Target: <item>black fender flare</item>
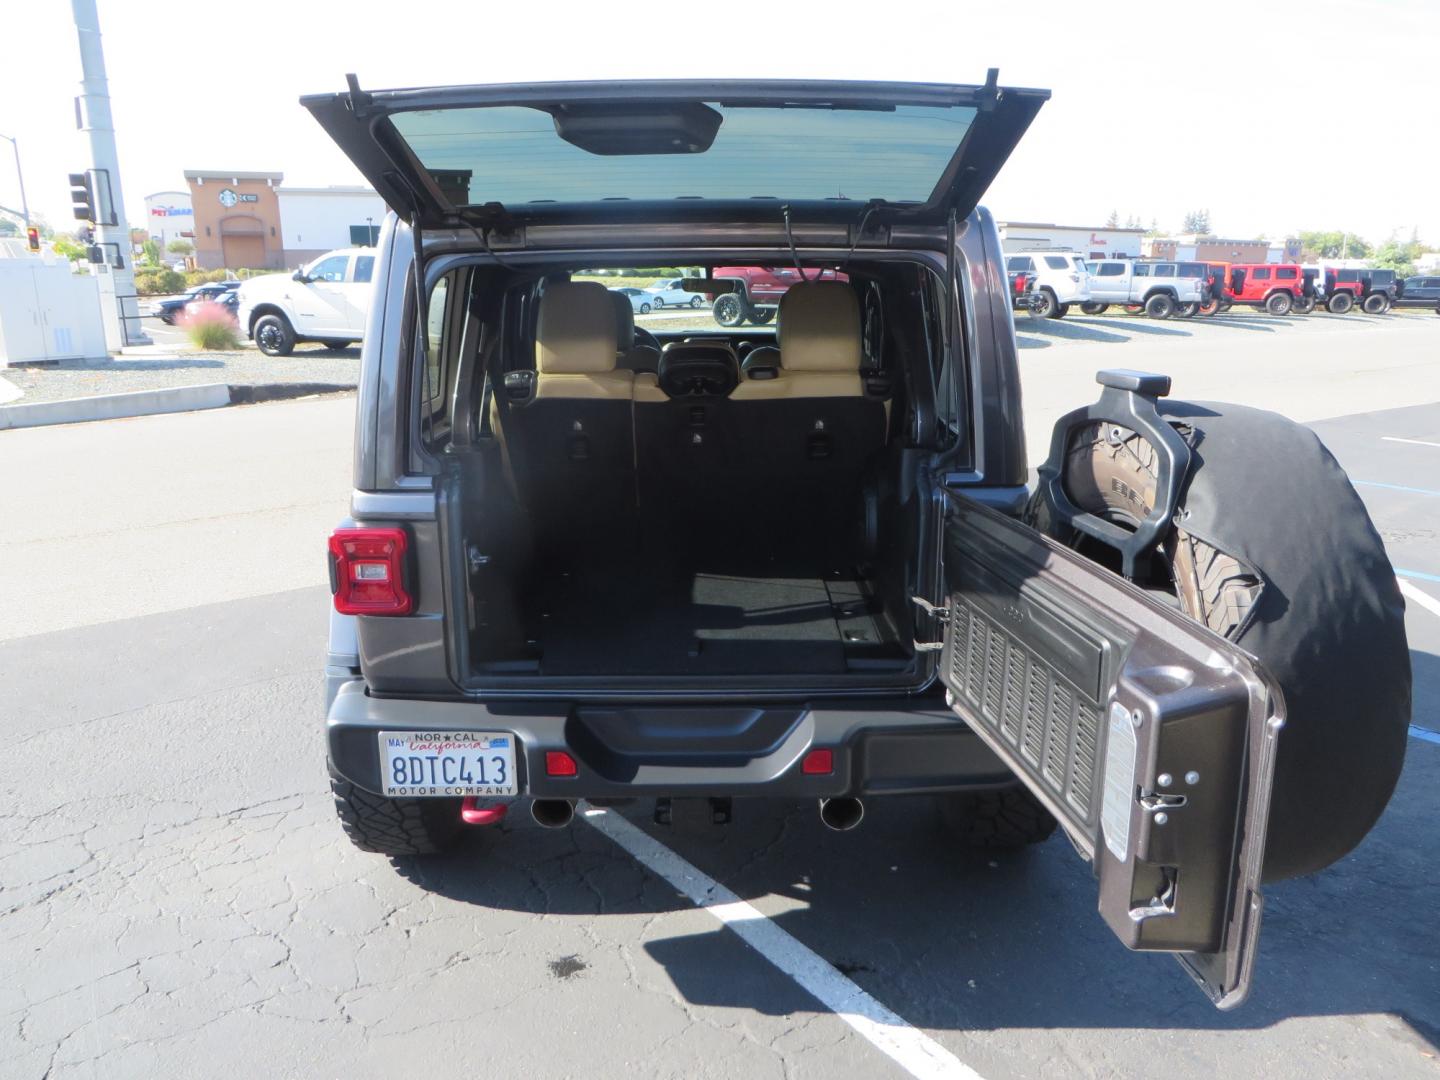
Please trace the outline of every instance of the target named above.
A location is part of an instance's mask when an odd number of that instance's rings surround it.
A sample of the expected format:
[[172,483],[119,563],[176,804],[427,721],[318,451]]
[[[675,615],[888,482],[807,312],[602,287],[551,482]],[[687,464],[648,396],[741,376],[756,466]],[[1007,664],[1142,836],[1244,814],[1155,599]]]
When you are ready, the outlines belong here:
[[1411,666],[1405,627],[1405,603],[1383,544],[1348,476],[1314,432],[1278,414],[1231,404],[1161,400],[1161,415],[1192,428],[1192,462],[1178,501],[1183,528],[1235,558],[1256,574],[1263,586],[1249,614],[1231,636],[1236,643],[1263,662],[1284,691],[1288,718],[1280,737],[1263,876],[1268,882],[1307,874],[1334,863],[1358,845],[1384,811],[1403,767],[1411,715]]

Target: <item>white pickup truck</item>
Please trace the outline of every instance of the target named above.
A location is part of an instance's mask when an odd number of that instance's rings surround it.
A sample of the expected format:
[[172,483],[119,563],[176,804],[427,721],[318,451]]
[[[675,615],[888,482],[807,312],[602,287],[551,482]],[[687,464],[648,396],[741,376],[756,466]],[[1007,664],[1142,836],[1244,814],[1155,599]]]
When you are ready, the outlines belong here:
[[328,252],[291,274],[266,275],[248,280],[239,288],[238,322],[264,355],[277,357],[288,356],[298,342],[317,341],[333,349],[343,348],[361,340],[371,303],[375,257],[374,248],[355,248]]
[[1150,263],[1126,259],[1091,260],[1088,264],[1090,301],[1081,305],[1086,315],[1101,315],[1111,304],[1140,305],[1148,316],[1159,319],[1168,318],[1184,307],[1192,315],[1196,307],[1205,302],[1206,283],[1203,277],[1181,275],[1176,264]]

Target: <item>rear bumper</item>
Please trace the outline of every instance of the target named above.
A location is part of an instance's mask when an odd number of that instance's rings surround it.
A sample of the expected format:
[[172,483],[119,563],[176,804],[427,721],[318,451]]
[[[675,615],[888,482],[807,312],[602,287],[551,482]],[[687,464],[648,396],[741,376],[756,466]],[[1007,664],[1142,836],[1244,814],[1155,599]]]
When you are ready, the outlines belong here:
[[[519,703],[490,706],[475,703],[370,697],[361,679],[340,685],[328,712],[327,739],[331,767],[348,781],[376,794],[380,792],[378,731],[401,730],[510,732],[518,741],[519,795],[550,798],[725,796],[824,797],[972,790],[1014,786],[1016,778],[971,730],[938,701],[893,700],[766,707],[745,705],[570,707]],[[550,778],[544,774],[545,752],[566,749],[579,763],[578,777]],[[811,747],[832,749],[835,769],[828,775],[803,775],[800,761]]]

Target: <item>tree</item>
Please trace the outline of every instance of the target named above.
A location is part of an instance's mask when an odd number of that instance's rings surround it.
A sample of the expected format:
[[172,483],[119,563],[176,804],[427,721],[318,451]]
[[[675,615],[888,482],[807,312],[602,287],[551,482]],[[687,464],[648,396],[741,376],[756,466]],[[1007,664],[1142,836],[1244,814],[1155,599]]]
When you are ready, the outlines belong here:
[[1393,234],[1388,240],[1375,249],[1371,260],[1374,267],[1393,269],[1401,278],[1415,274],[1415,261],[1423,252],[1423,247],[1414,235],[1409,241],[1399,241]]
[[78,262],[87,258],[85,245],[75,239],[68,236],[56,234],[52,239],[52,246],[55,253],[68,259],[72,262]]
[[1210,231],[1210,215],[1208,209],[1190,211],[1184,217],[1181,232],[1188,234],[1207,235]]
[[183,239],[175,239],[166,244],[166,251],[175,254],[183,256],[187,256],[194,252],[194,246],[189,242]]
[[162,259],[158,243],[152,238],[144,241],[142,245],[143,256],[146,262],[154,266],[158,266],[162,265]]
[[1112,209],[1105,222],[1105,227],[1112,229],[1119,227],[1119,219],[1118,210]]
[[1367,258],[1371,252],[1371,246],[1357,235],[1336,231],[1302,231],[1299,235],[1301,246],[1301,262],[1314,262],[1325,259],[1356,258],[1360,259]]

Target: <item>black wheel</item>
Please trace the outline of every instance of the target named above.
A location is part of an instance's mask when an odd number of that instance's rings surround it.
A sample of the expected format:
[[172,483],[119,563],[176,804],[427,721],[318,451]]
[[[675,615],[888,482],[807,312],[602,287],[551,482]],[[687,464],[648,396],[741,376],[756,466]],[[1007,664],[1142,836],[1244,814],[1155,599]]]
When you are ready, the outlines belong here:
[[743,321],[745,313],[745,306],[737,295],[730,293],[721,295],[715,302],[712,311],[713,317],[719,325],[727,327],[739,326]]
[[[1290,741],[1277,762],[1263,880],[1273,881],[1315,871],[1354,847],[1378,818],[1401,771],[1410,716],[1409,652],[1404,633],[1404,608],[1380,540],[1347,477],[1311,432],[1272,414],[1230,405],[1192,417],[1178,404],[1174,423],[1195,431],[1195,442],[1209,448],[1191,470],[1181,496],[1209,537],[1217,516],[1203,508],[1234,503],[1250,512],[1227,510],[1219,534],[1204,541],[1177,522],[1154,555],[1148,576],[1135,582],[1258,657],[1276,680],[1287,704]],[[1129,530],[1157,499],[1158,455],[1146,439],[1114,423],[1091,423],[1072,431],[1062,466],[1063,484],[1075,505]],[[1044,495],[1036,494],[1027,511],[1028,523],[1118,573],[1119,553],[1052,520]],[[1349,663],[1373,665],[1366,684],[1355,685]],[[1274,529],[1272,515],[1300,519],[1294,528]],[[1335,623],[1331,607],[1353,613],[1353,622]]]
[[1069,312],[1071,305],[1068,303],[1062,303],[1057,305],[1054,312],[1051,317],[1058,319],[1065,317]]
[[1104,303],[1091,301],[1080,304],[1082,313],[1092,316],[1101,315],[1107,310],[1109,305]]
[[750,314],[750,321],[756,325],[766,325],[774,319],[777,308],[754,308]]
[[1233,306],[1233,302],[1229,301],[1221,301],[1219,304],[1219,311],[1223,313],[1229,311]]
[[349,341],[337,341],[329,340],[321,343],[324,348],[328,351],[341,351],[349,348],[356,343]]
[[1347,291],[1335,292],[1327,301],[1326,306],[1328,311],[1335,314],[1344,314],[1350,311],[1354,305],[1354,299],[1351,293]]
[[393,856],[439,854],[452,848],[461,832],[460,799],[384,798],[361,789],[332,773],[331,784],[337,815],[347,836],[356,847],[364,851]]
[[1364,298],[1361,309],[1367,314],[1376,315],[1385,313],[1388,308],[1388,301],[1384,294],[1372,293]]
[[279,314],[266,314],[254,323],[253,337],[260,351],[267,356],[276,357],[290,356],[297,341],[294,331],[286,317]]
[[1178,305],[1177,309],[1177,314],[1183,318],[1192,318],[1199,314],[1200,306],[1199,302],[1189,302]]
[[1265,299],[1264,309],[1270,314],[1276,316],[1285,316],[1291,312],[1293,305],[1293,298],[1288,292],[1275,292]]
[[1198,306],[1198,313],[1202,316],[1207,317],[1211,316],[1224,309],[1219,301],[1213,299]]
[[1163,293],[1156,293],[1148,298],[1145,302],[1143,310],[1148,317],[1156,319],[1167,319],[1174,313],[1175,303],[1169,294]]
[[1057,318],[1055,313],[1059,306],[1058,301],[1052,290],[1044,288],[1034,294],[1031,303],[1031,313],[1037,317],[1052,318]]
[[941,822],[947,833],[965,847],[986,850],[1012,850],[1044,841],[1055,831],[1056,821],[1047,809],[1024,787],[996,791],[964,792],[942,796],[938,800]]
[[1309,314],[1314,310],[1316,303],[1314,297],[1306,296],[1302,296],[1294,301],[1292,309],[1292,313],[1304,315]]
[[697,295],[692,297],[689,302],[689,306],[693,309],[697,309],[702,306],[703,298]]

